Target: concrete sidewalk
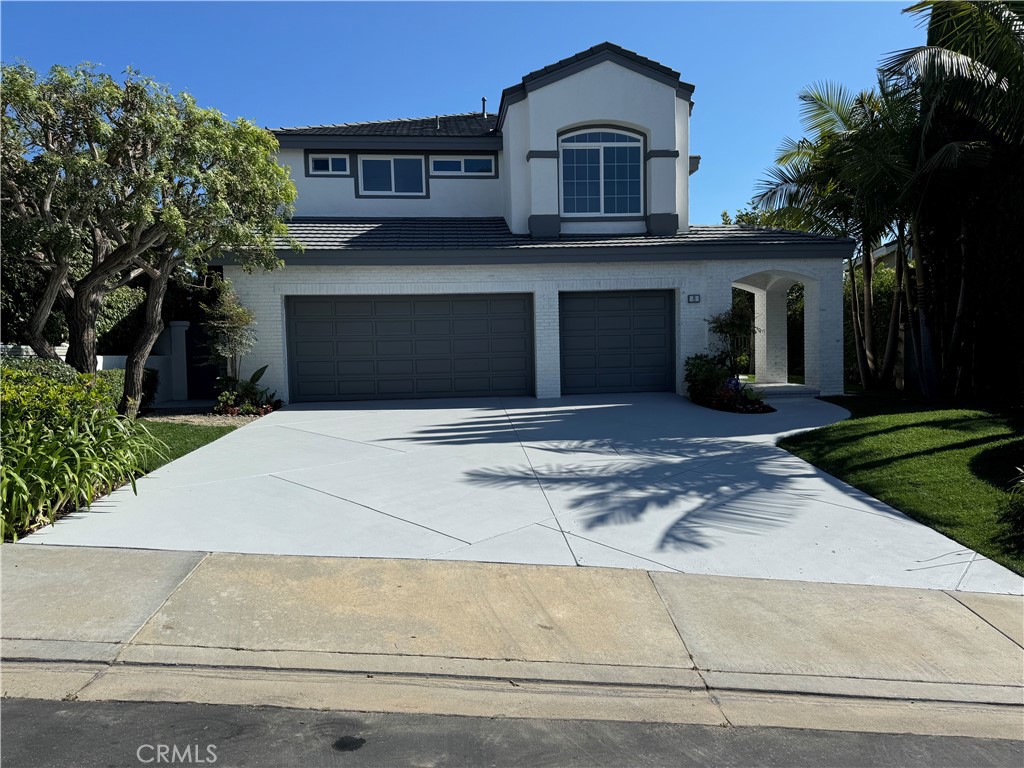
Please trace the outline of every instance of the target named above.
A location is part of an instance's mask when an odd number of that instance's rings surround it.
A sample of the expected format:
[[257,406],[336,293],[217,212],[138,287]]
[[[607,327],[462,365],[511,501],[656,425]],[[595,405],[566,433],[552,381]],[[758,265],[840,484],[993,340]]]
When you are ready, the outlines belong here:
[[101,701],[182,701],[376,712],[770,726],[1024,739],[1024,604],[1020,597],[931,590],[744,579],[628,570],[403,560],[351,559],[4,545],[3,550],[3,696]]

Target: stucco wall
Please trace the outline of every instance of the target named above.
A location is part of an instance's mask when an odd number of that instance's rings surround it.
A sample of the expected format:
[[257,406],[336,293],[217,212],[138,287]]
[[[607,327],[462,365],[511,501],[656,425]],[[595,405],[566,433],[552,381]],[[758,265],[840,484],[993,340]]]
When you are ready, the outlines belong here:
[[[535,318],[536,396],[557,398],[560,394],[558,312],[558,292],[565,291],[668,289],[677,292],[676,345],[676,379],[681,392],[683,359],[706,348],[708,337],[705,318],[730,308],[733,281],[769,267],[764,260],[733,260],[659,263],[561,264],[540,265],[420,266],[293,266],[271,273],[247,274],[237,267],[224,268],[244,304],[255,312],[257,345],[243,361],[244,373],[269,363],[263,382],[288,400],[287,364],[285,338],[285,297],[291,295],[360,295],[529,292],[534,295]],[[778,259],[769,266],[804,276],[813,284],[816,349],[814,360],[808,360],[808,375],[820,378],[817,384],[825,395],[842,392],[842,276],[840,260]],[[701,295],[700,304],[686,303],[688,294]]]
[[[505,188],[500,169],[498,178],[429,178],[424,181],[429,187],[429,198],[356,197],[355,177],[306,176],[304,172],[304,149],[281,149],[278,158],[280,163],[288,167],[297,191],[295,216],[324,217],[498,217],[505,214]],[[353,166],[358,162],[358,153],[352,152],[350,161]],[[469,155],[478,155],[482,153],[465,153]],[[429,157],[425,167],[429,169]]]

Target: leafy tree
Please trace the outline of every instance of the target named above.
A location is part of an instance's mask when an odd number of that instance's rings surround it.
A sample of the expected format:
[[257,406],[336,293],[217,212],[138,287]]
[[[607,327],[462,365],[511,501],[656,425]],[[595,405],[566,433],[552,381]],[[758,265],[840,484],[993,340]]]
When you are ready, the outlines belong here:
[[[1024,120],[1024,15],[1020,3],[966,2],[920,2],[907,11],[927,16],[928,44],[895,54],[883,63],[875,89],[855,94],[836,84],[814,85],[801,93],[802,120],[808,136],[797,141],[786,139],[754,202],[763,209],[803,217],[810,231],[854,237],[860,246],[848,272],[854,343],[860,377],[866,388],[893,385],[900,326],[909,329],[925,394],[978,392],[998,380],[996,339],[1006,331],[998,316],[1013,300],[1007,286],[1019,285],[1021,245],[1012,225],[1024,206]],[[889,237],[896,242],[895,291],[882,348],[875,307],[873,248]]]
[[252,349],[257,339],[251,327],[256,323],[252,312],[240,303],[229,282],[225,280],[211,305],[202,304],[202,308],[206,313],[205,327],[210,339],[209,346],[214,356],[219,359],[226,359],[228,363],[227,376],[233,379],[240,378],[240,358]]
[[[201,275],[212,258],[230,254],[247,269],[271,269],[281,265],[274,248],[288,234],[284,222],[296,193],[286,171],[274,161],[277,144],[272,135],[242,118],[231,122],[215,110],[200,108],[188,94],[175,94],[130,70],[120,82],[87,64],[71,69],[56,66],[42,79],[26,65],[3,65],[2,204],[10,209],[25,260],[45,276],[46,284],[26,329],[26,339],[41,357],[55,356],[42,330],[55,307],[63,306],[69,329],[68,362],[84,373],[96,368],[96,322],[107,294],[140,278],[147,281],[142,327],[128,356],[122,412],[135,415],[141,395],[143,366],[162,327],[161,307],[171,276],[182,266]],[[77,277],[72,266],[85,254],[85,272]]]

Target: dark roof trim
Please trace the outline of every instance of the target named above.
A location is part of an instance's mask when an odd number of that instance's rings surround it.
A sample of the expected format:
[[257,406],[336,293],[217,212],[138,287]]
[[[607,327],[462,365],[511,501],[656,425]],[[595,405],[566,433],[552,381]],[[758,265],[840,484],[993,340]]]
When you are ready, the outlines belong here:
[[502,151],[503,141],[500,135],[481,137],[370,136],[360,136],[315,134],[313,135],[279,135],[278,140],[281,148],[299,148],[347,151],[348,150],[435,150]]
[[648,160],[654,158],[678,158],[681,153],[677,150],[650,150],[645,154],[645,159]]
[[527,161],[537,158],[540,159],[557,159],[560,153],[556,150],[530,150],[527,154]]
[[659,63],[609,42],[605,42],[524,76],[522,82],[504,89],[499,106],[497,129],[501,129],[509,106],[525,99],[529,93],[604,62],[610,61],[675,89],[677,97],[690,101],[696,86],[682,81],[678,72]]
[[[306,266],[368,266],[531,264],[583,263],[614,263],[677,262],[715,260],[829,259],[849,258],[851,248],[849,244],[839,242],[834,244],[767,244],[743,246],[707,245],[681,247],[677,246],[649,246],[641,249],[603,246],[579,247],[544,247],[540,245],[525,249],[396,250],[313,250],[301,253],[281,249],[278,254],[287,265]],[[219,265],[232,262],[218,260]]]
[[701,160],[701,155],[689,155],[689,175],[693,175],[699,168]]

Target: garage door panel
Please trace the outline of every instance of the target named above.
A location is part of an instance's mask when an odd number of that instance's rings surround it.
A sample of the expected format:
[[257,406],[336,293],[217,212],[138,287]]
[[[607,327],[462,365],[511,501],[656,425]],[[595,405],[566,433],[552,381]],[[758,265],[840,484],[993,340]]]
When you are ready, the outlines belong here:
[[[347,317],[351,316],[370,317],[373,313],[373,303],[369,300],[347,300],[345,301],[338,301],[333,303],[333,314],[337,317]],[[305,303],[295,304],[296,310],[300,310]]]
[[297,363],[296,370],[299,375],[304,378],[326,378],[330,380],[334,379],[336,372],[334,360],[310,360]]
[[487,315],[489,306],[487,299],[475,299],[460,298],[451,300],[452,307],[451,311],[453,315]]
[[425,320],[421,319],[417,319],[414,324],[414,331],[416,335],[443,335],[447,336],[451,334],[451,324],[450,320],[434,319]]
[[[411,375],[414,371],[414,361],[411,359],[403,359],[387,360],[383,359],[376,361],[376,373],[383,376]],[[367,361],[373,367],[373,361]],[[346,364],[342,363],[338,367],[346,366]],[[362,365],[364,361],[358,361]]]
[[296,308],[295,317],[299,319],[318,317],[333,317],[334,314],[332,302],[328,301],[308,301]]
[[488,358],[456,358],[453,362],[453,366],[455,374],[471,374],[488,373],[490,370],[490,362]]
[[289,297],[288,302],[288,336],[290,389],[293,400],[310,400],[437,397],[457,395],[528,395],[533,393],[533,340],[532,299],[527,295],[459,295],[451,296]]
[[379,320],[374,323],[374,330],[378,335],[385,336],[409,336],[413,330],[413,324],[411,320]]
[[320,336],[328,338],[333,338],[335,334],[335,324],[333,320],[328,319],[322,320],[305,320],[297,321],[296,326],[304,337],[316,337]]
[[376,372],[376,368],[372,360],[346,360],[335,363],[336,375],[344,377],[370,377],[374,376]]
[[408,316],[412,314],[413,308],[413,302],[410,300],[402,300],[391,299],[387,300],[378,300],[373,303],[373,311],[375,316]]
[[453,319],[452,324],[452,333],[459,335],[473,335],[486,336],[488,333],[488,326],[486,317],[475,317],[473,318],[463,318]]
[[571,315],[575,313],[594,313],[596,306],[596,299],[590,296],[575,296],[563,294],[560,298],[562,310]]
[[657,312],[667,312],[671,309],[670,296],[666,294],[654,295],[646,295],[634,294],[632,298],[632,311],[635,313],[650,311]]
[[451,341],[453,354],[459,355],[470,354],[486,354],[490,351],[489,346],[489,340],[486,338],[455,338]]
[[422,359],[415,361],[415,374],[426,375],[449,374],[452,372],[452,361],[447,358],[441,358],[437,359]]
[[590,333],[594,332],[597,327],[597,317],[593,315],[571,315],[563,314],[560,327],[562,332],[567,333],[585,332]]
[[304,341],[299,343],[297,347],[298,352],[304,358],[310,358],[333,357],[334,347],[334,343],[328,339],[324,341]]
[[[563,394],[642,391],[670,391],[674,389],[674,344],[673,323],[674,299],[671,291],[633,291],[629,292],[568,293],[560,294],[560,331],[562,387]],[[597,354],[582,354],[589,351]]]
[[632,317],[632,328],[638,330],[663,330],[668,328],[668,316],[664,314],[645,315],[639,314]]
[[333,380],[329,381],[315,381],[309,380],[302,382],[300,392],[301,396],[314,398],[327,397],[335,396],[335,383]]
[[[335,355],[339,357],[360,356],[372,356],[374,353],[374,342],[367,340],[365,341],[336,341],[333,346]],[[299,342],[296,348],[296,352],[300,357],[304,355],[303,343]]]
[[413,302],[414,313],[418,316],[426,316],[437,315],[446,316],[451,313],[451,302],[447,300],[424,299]]
[[414,343],[415,355],[450,355],[452,350],[452,340],[445,338],[443,339],[417,339]]
[[598,365],[602,368],[621,368],[628,369],[633,367],[632,355],[627,352],[616,354],[603,354],[599,356]]
[[398,339],[396,340],[382,340],[376,342],[376,354],[379,356],[411,356],[414,351],[412,339]]
[[510,336],[508,337],[497,337],[489,340],[489,348],[492,353],[501,354],[509,353],[514,354],[530,355],[531,351],[528,347],[528,338],[525,336]]
[[336,321],[334,324],[334,332],[336,336],[344,337],[353,336],[367,336],[372,334],[374,326],[372,320],[364,320],[356,321],[346,320],[344,321]]
[[[408,378],[406,379],[381,379],[377,381],[377,390],[376,394],[387,395],[409,395],[415,393],[415,383],[413,379]],[[360,394],[371,395],[375,393],[372,391]]]
[[521,335],[527,332],[527,322],[526,318],[520,317],[509,317],[507,318],[498,318],[490,320],[490,331],[492,334],[513,335]]

